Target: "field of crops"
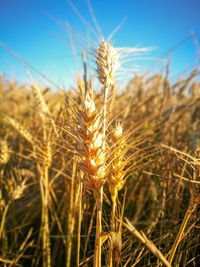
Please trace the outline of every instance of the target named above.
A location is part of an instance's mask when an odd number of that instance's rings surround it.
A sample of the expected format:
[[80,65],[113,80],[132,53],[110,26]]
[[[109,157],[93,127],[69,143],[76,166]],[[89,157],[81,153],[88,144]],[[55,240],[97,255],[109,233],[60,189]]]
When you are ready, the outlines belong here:
[[198,70],[192,71],[189,76],[178,80],[172,84],[167,77],[158,73],[151,77],[135,74],[133,79],[119,92],[114,79],[114,64],[110,66],[105,41],[103,51],[97,50],[97,74],[102,86],[102,91],[95,91],[92,78],[78,77],[74,90],[64,92],[60,90],[56,92],[35,84],[20,86],[14,81],[6,80],[1,76],[0,85],[0,242],[0,265],[5,266],[161,266],[198,266],[200,258],[199,219],[200,190],[199,169],[200,107],[200,85],[198,79]]

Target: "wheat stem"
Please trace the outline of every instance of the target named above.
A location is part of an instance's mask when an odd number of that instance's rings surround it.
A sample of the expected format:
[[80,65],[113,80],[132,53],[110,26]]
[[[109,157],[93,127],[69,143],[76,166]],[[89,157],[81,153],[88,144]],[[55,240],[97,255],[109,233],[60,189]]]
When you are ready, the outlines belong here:
[[180,228],[173,245],[169,256],[169,260],[168,260],[170,264],[172,263],[175,253],[180,242],[182,238],[183,233],[190,217],[191,215],[194,211],[196,207],[197,203],[194,202],[192,198],[191,199],[189,205],[189,206],[186,212]]
[[68,228],[67,243],[66,260],[66,267],[70,267],[71,263],[71,257],[72,243],[73,239],[74,225],[75,221],[74,214],[74,186],[75,182],[76,168],[76,160],[74,160],[73,164],[72,177],[71,182],[70,199],[70,205],[68,215]]
[[50,240],[49,222],[48,207],[49,192],[48,185],[48,166],[43,166],[42,170],[41,171],[41,187],[42,199],[42,234],[43,254],[43,267],[50,267],[51,265],[51,259]]
[[[79,189],[80,187],[79,194],[79,206],[78,221],[78,225],[77,240],[77,253],[76,262],[76,266],[79,267],[80,257],[80,253],[81,237],[81,223],[82,207],[82,184],[79,180]],[[82,177],[82,172],[81,175]]]
[[96,229],[96,235],[95,246],[94,263],[94,267],[101,267],[101,241],[102,223],[101,219],[102,215],[102,206],[103,192],[103,188],[102,186],[98,195],[98,197],[96,197],[97,211]]

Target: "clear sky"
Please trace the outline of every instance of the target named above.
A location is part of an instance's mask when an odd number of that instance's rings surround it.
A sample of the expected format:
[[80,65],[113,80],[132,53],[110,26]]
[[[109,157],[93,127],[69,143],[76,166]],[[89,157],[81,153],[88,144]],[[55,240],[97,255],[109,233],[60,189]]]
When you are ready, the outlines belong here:
[[[83,33],[90,38],[95,38],[92,34],[78,17],[69,5],[66,0],[0,0],[0,41],[40,71],[51,78],[54,82],[67,87],[72,84],[77,71],[67,31],[63,26],[67,22],[78,31]],[[96,18],[105,38],[109,35],[120,22],[126,17],[126,20],[119,30],[112,39],[112,44],[118,47],[128,46],[133,47],[139,45],[143,47],[153,46],[157,48],[149,54],[149,57],[159,58],[172,47],[178,43],[191,35],[191,31],[195,32],[196,37],[200,42],[200,0],[90,0]],[[174,77],[187,67],[192,70],[193,65],[197,66],[198,60],[197,50],[194,41],[191,37],[187,42],[184,42],[181,46],[167,57],[172,56],[171,61],[171,77]],[[0,46],[0,72],[5,74],[9,77],[17,79],[21,82],[25,82],[30,79],[23,65],[18,63],[16,58],[11,55],[6,49]],[[91,17],[86,0],[71,0],[80,13],[93,28],[96,29]],[[155,60],[151,59],[136,62],[136,64],[140,64],[145,67],[150,66]],[[73,30],[70,35],[73,37],[77,34]],[[79,48],[76,53],[79,57],[80,49]]]

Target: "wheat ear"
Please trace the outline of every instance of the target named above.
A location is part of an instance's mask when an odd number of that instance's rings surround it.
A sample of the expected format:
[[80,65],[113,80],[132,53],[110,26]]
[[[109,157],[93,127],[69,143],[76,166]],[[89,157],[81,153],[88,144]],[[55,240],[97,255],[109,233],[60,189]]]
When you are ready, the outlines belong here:
[[5,122],[9,124],[19,132],[29,143],[33,145],[35,143],[35,139],[34,138],[27,129],[26,129],[18,122],[14,119],[8,116],[5,116]]
[[93,191],[94,197],[96,201],[97,209],[97,217],[96,238],[95,253],[94,262],[94,266],[101,267],[101,214],[102,204],[101,191],[105,182],[105,141],[103,137],[102,128],[102,113],[97,111],[92,97],[92,93],[87,90],[83,104],[83,110],[79,110],[78,123],[78,129],[77,133],[79,141],[80,153],[82,158],[80,166],[84,174],[83,181],[86,188]]
[[[98,78],[100,82],[103,86],[104,96],[103,117],[103,138],[105,141],[106,133],[106,107],[109,87],[114,84],[114,77],[116,69],[120,66],[119,65],[118,58],[119,56],[117,52],[112,45],[103,40],[102,39],[99,46],[96,51],[96,55],[97,55],[96,59]],[[100,192],[99,199],[99,203],[101,203],[101,205],[99,208],[102,209],[103,195],[103,187],[101,187]],[[99,218],[97,216],[97,221],[98,221],[100,225],[99,226],[101,229],[101,211],[99,210],[98,214]],[[99,253],[101,253],[101,240],[100,238],[99,244],[100,248],[99,249]],[[101,259],[97,265],[94,266],[101,266]],[[104,150],[105,148],[105,143],[104,141],[103,148]],[[97,205],[97,209],[98,211],[98,206]]]

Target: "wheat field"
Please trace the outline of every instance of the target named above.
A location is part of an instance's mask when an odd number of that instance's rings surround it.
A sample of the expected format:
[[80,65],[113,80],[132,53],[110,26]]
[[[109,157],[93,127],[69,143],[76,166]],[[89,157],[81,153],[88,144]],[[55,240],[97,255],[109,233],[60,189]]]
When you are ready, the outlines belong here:
[[135,73],[122,91],[117,88],[115,76],[124,54],[102,39],[94,54],[96,67],[96,77],[99,81],[101,90],[95,89],[92,75],[87,78],[87,62],[83,59],[84,72],[83,76],[78,76],[73,91],[54,91],[37,83],[26,85],[18,85],[17,81],[6,80],[2,75],[0,81],[0,261],[0,266],[41,266],[45,267],[56,266],[93,266],[97,267],[106,266],[112,267],[125,266],[199,266],[200,256],[200,212],[199,208],[200,200],[199,159],[200,143],[200,84],[198,79],[199,71],[195,68],[187,77],[171,82],[166,71],[166,75],[159,73],[150,76]]

